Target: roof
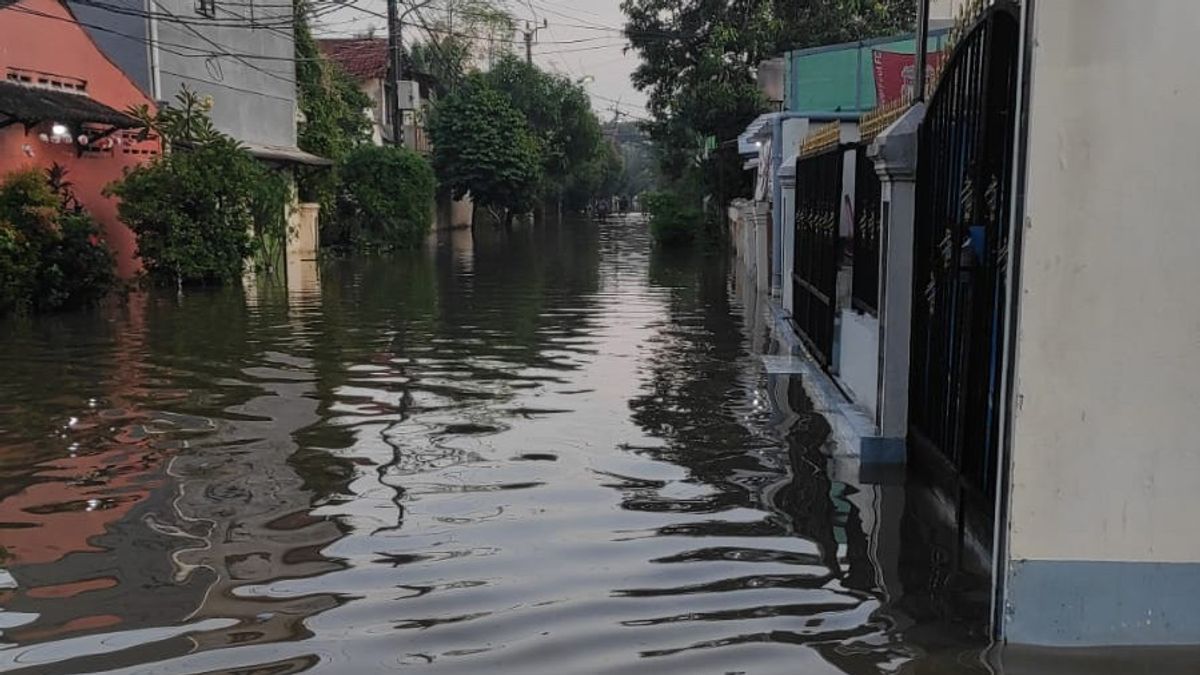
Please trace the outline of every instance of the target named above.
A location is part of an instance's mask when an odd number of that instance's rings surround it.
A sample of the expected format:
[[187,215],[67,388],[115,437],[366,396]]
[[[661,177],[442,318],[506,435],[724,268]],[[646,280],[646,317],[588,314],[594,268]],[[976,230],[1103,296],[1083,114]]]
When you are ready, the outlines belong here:
[[243,142],[242,144],[251,155],[261,160],[316,166],[329,166],[333,164],[332,160],[308,153],[295,147],[283,146],[277,146]]
[[0,81],[0,124],[13,121],[30,124],[46,121],[78,124],[85,123],[105,124],[120,128],[135,128],[142,124],[135,118],[90,98],[86,93],[23,84],[7,81]]
[[358,81],[380,78],[386,78],[388,70],[388,44],[386,38],[363,37],[363,38],[329,39],[317,39],[318,47],[327,57],[342,67],[345,72]]

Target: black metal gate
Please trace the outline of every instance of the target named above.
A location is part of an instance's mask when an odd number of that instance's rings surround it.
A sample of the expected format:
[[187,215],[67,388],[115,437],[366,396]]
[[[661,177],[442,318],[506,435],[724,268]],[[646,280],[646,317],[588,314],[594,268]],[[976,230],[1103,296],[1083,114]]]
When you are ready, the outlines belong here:
[[798,159],[796,171],[796,194],[793,282],[793,318],[800,333],[823,366],[830,366],[832,359],[836,313],[839,218],[842,187],[843,153],[837,146],[822,153]]
[[881,181],[875,170],[874,162],[867,156],[868,143],[863,142],[856,147],[854,218],[852,249],[853,260],[852,275],[852,303],[855,309],[872,314],[877,313],[878,303],[880,254],[880,231]]
[[991,498],[995,493],[1001,383],[1001,356],[1006,277],[1018,68],[1019,23],[1014,5],[1002,1],[987,8],[955,49],[930,100],[921,132],[918,162],[910,384],[910,436],[915,445],[936,448],[957,470],[966,484]]

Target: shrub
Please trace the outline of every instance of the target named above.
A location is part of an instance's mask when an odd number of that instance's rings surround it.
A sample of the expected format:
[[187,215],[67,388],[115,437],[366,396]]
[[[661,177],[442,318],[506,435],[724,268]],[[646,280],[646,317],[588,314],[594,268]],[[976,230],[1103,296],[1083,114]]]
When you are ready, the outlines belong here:
[[149,278],[160,283],[199,284],[231,282],[241,278],[246,260],[253,254],[262,265],[270,267],[281,251],[290,186],[283,175],[272,172],[252,157],[235,141],[214,130],[207,115],[209,105],[186,89],[178,96],[179,108],[164,108],[156,117],[145,116],[146,124],[169,142],[174,150],[128,172],[123,179],[109,186],[108,192],[120,198],[119,215],[137,236],[138,252]]
[[12,173],[0,180],[0,312],[19,310],[49,311],[92,304],[109,292],[115,281],[113,257],[94,222],[74,197],[63,168],[56,166],[44,173],[32,169]]
[[33,293],[32,288],[36,273],[36,258],[33,247],[29,245],[21,233],[8,222],[0,218],[0,314],[27,307]]
[[672,246],[687,244],[694,240],[703,227],[704,215],[697,201],[688,196],[686,192],[675,190],[664,190],[645,193],[642,197],[642,204],[648,214],[651,233],[654,239],[663,245]]
[[327,234],[335,244],[360,248],[414,248],[422,243],[431,226],[435,189],[435,178],[429,162],[415,152],[399,147],[360,146],[351,151],[340,168],[340,175],[343,183],[338,220],[327,229]]

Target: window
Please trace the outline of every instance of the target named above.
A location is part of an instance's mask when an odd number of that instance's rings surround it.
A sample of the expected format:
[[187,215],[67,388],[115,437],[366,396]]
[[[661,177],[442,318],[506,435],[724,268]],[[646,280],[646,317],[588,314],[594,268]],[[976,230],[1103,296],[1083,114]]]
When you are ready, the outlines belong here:
[[196,12],[202,16],[211,18],[215,17],[216,0],[196,0]]

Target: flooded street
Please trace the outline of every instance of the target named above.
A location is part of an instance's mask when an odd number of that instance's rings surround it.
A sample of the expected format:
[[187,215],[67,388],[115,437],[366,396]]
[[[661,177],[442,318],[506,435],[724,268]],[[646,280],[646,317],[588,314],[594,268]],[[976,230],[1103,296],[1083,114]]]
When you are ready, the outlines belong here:
[[936,534],[934,511],[899,484],[859,485],[857,472],[830,458],[830,429],[793,377],[766,374],[761,357],[774,349],[762,308],[736,283],[724,256],[653,251],[642,223],[577,223],[444,235],[436,250],[374,261],[330,261],[281,287],[139,294],[103,310],[4,323],[0,332],[0,630],[0,670],[35,673],[132,672],[177,673],[366,673],[396,671],[537,673],[984,673],[989,580]]

